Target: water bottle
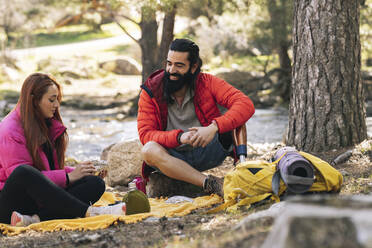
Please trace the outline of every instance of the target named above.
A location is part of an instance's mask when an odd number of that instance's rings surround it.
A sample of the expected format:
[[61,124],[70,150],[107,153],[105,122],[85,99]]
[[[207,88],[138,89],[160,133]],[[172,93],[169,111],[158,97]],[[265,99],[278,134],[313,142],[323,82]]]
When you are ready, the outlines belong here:
[[128,184],[129,188],[129,190],[137,189],[141,191],[145,194],[146,194],[146,184],[145,180],[141,177],[140,176],[136,176],[133,181]]
[[147,196],[144,191],[145,189],[145,185],[144,180],[140,177],[136,177],[133,181],[128,184],[128,186],[129,190],[127,194],[125,194],[122,200],[126,205],[126,215],[130,215],[134,214],[150,212],[151,211],[151,207],[148,199]]

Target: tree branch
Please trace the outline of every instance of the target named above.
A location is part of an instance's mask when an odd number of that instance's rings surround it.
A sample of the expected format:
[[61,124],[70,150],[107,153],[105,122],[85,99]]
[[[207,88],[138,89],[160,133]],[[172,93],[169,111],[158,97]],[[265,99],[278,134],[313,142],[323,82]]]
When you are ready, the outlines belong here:
[[131,22],[137,25],[141,25],[140,24],[131,18],[125,15],[122,15],[118,14],[115,16],[118,16],[130,21]]
[[120,23],[116,18],[114,15],[112,18],[115,23],[123,30],[125,34],[129,36],[132,40],[139,44],[139,40],[138,40],[131,35],[124,26],[120,24]]

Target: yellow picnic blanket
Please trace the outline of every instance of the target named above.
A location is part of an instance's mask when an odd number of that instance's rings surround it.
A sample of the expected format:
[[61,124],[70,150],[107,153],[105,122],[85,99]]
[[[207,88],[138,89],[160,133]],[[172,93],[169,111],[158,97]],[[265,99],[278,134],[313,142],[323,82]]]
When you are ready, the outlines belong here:
[[[103,215],[83,218],[69,219],[62,219],[45,221],[38,223],[32,224],[26,227],[16,227],[0,223],[0,232],[9,236],[13,236],[29,230],[33,230],[43,232],[49,231],[52,232],[62,230],[94,230],[107,228],[109,226],[118,224],[118,222],[131,223],[135,223],[151,216],[156,217],[164,217],[183,216],[188,214],[195,209],[206,208],[218,203],[222,203],[223,199],[216,195],[212,195],[195,198],[194,197],[193,202],[186,202],[174,204],[170,203],[165,203],[166,199],[148,198],[151,206],[151,212],[149,213],[138,214],[125,216],[126,215]],[[95,206],[104,206],[113,203],[118,200],[121,200],[121,197],[116,197],[113,193],[105,192]]]

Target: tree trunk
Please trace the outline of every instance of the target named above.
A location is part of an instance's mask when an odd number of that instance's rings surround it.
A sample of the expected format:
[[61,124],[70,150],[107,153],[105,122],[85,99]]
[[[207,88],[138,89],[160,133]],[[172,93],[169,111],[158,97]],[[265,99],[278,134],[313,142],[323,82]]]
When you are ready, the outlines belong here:
[[291,9],[287,0],[267,0],[267,6],[270,17],[270,20],[273,38],[273,48],[277,53],[279,58],[280,70],[279,76],[277,84],[278,86],[276,89],[283,100],[287,102],[289,101],[290,94],[291,72],[291,62],[290,58],[288,54],[288,50],[290,46],[290,30],[289,26],[290,21],[288,18],[290,10]]
[[292,77],[292,88],[289,117],[289,126],[287,138],[288,145],[293,145],[302,150],[313,152],[324,151],[350,146],[359,143],[367,138],[363,88],[361,77],[361,52],[359,34],[359,2],[347,0],[295,0],[294,6],[293,49],[294,61]]
[[278,94],[284,101],[288,103],[290,99],[290,95],[291,89],[290,91],[291,79],[291,72],[292,68],[291,65],[291,61],[288,54],[289,44],[290,43],[284,42],[281,45],[280,43],[278,49],[277,47],[278,52],[280,68],[280,72],[278,76],[278,78],[277,87],[274,89],[278,91]]
[[159,63],[159,68],[164,68],[169,48],[170,45],[173,40],[174,34],[173,35],[174,29],[175,20],[176,12],[176,8],[173,8],[173,10],[169,12],[166,12],[164,17],[163,26],[162,36],[160,45],[159,54],[159,59],[158,57]]
[[141,57],[142,63],[142,83],[146,80],[149,75],[157,69],[158,63],[158,50],[157,35],[158,25],[156,19],[156,10],[150,7],[144,6],[141,10],[141,20],[140,24],[141,32],[141,37],[139,41],[142,53]]

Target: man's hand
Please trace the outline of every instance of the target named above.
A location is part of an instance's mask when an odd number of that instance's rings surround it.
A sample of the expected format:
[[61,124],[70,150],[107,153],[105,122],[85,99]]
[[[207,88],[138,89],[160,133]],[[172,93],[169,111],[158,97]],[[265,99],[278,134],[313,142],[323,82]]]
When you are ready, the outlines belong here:
[[191,139],[193,136],[195,132],[196,131],[190,131],[182,133],[182,134],[180,138],[180,143],[183,144],[187,144],[192,145],[191,140]]
[[86,176],[95,174],[96,170],[95,166],[90,162],[86,162],[84,163],[78,164],[74,170],[72,172],[68,173],[68,176],[71,184],[78,180]]
[[215,135],[218,131],[218,126],[214,123],[213,123],[206,127],[195,127],[189,128],[189,131],[194,132],[194,133],[190,140],[190,145],[192,145],[194,147],[204,147],[208,145],[211,142]]

